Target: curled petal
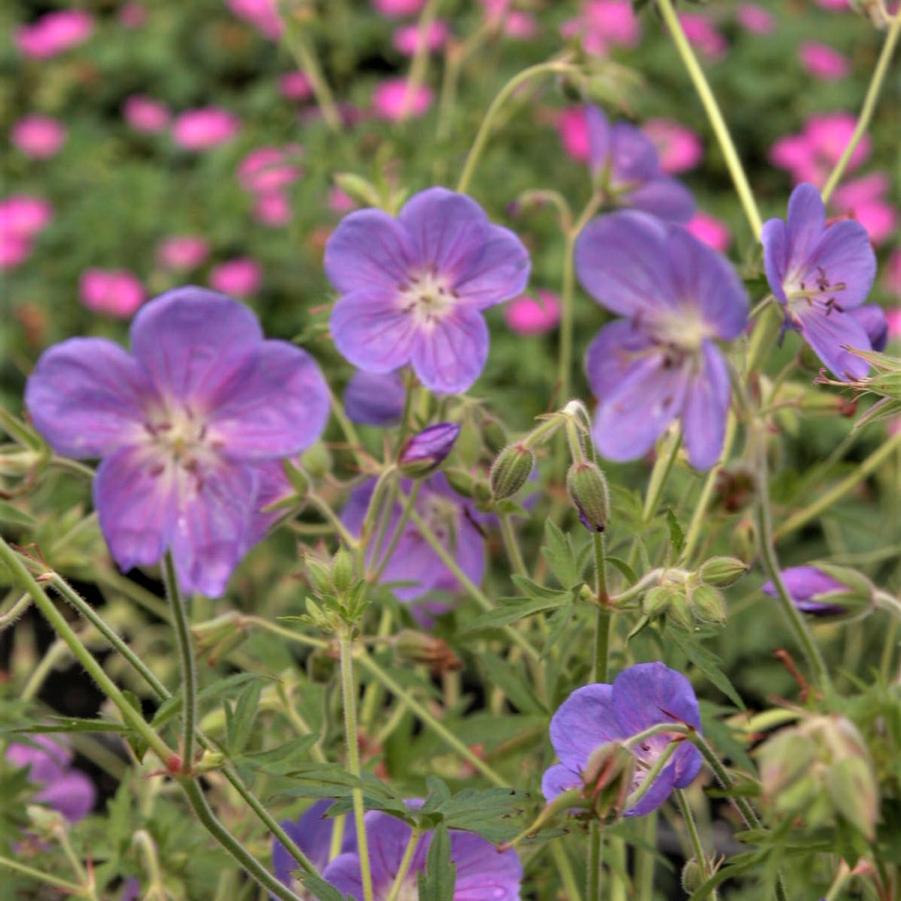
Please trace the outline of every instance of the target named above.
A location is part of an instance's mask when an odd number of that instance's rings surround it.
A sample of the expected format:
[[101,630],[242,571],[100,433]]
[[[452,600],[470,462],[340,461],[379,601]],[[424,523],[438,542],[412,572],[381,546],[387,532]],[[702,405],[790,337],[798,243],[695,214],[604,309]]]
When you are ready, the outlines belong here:
[[789,260],[789,243],[786,225],[783,220],[773,218],[764,223],[761,234],[761,241],[764,252],[764,267],[770,288],[776,298],[783,304],[788,303],[784,288]]

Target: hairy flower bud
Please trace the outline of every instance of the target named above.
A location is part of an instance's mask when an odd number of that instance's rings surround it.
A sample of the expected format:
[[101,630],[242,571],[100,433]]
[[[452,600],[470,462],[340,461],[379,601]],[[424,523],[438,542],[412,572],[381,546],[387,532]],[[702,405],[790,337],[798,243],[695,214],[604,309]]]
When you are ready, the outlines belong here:
[[727,587],[732,585],[743,575],[747,572],[748,566],[740,560],[730,557],[714,557],[704,562],[697,573],[702,582],[708,585],[720,587]]
[[535,458],[533,453],[522,441],[507,446],[498,456],[492,466],[489,479],[492,493],[495,500],[502,500],[513,496],[527,483],[535,464]]
[[683,890],[686,894],[691,895],[702,885],[705,880],[704,869],[702,865],[696,858],[692,857],[685,864],[682,870],[681,877],[681,883]]
[[653,619],[664,615],[670,607],[675,597],[684,593],[669,585],[658,585],[647,591],[642,600],[642,611],[648,618]]
[[586,795],[592,802],[592,806],[597,815],[603,819],[610,815],[619,816],[625,809],[627,799],[631,791],[634,779],[636,760],[630,750],[618,742],[609,742],[599,746],[589,756],[582,776]]
[[439,638],[410,629],[403,629],[393,639],[394,649],[399,659],[405,661],[428,666],[434,675],[440,675],[449,672],[456,671],[462,668],[462,662],[446,642]]
[[589,531],[600,532],[605,531],[609,515],[609,494],[606,479],[597,465],[589,461],[576,461],[571,465],[567,474],[566,485],[568,494],[578,511],[581,522]]
[[302,463],[307,472],[313,477],[317,479],[323,478],[332,470],[332,460],[331,455],[323,442],[317,442],[302,455]]
[[405,476],[416,478],[424,477],[435,471],[451,452],[462,428],[456,423],[445,422],[432,425],[407,439],[398,457],[398,467]]
[[726,610],[722,594],[718,589],[706,584],[702,584],[694,588],[690,594],[690,609],[693,616],[702,623],[724,623],[726,619]]

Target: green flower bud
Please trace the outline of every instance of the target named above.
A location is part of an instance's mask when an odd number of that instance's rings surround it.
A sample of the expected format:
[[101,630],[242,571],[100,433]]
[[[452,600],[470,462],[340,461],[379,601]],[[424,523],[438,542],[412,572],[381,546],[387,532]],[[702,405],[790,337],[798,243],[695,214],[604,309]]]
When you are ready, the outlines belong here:
[[316,443],[305,452],[302,456],[301,461],[304,468],[313,478],[319,479],[323,478],[331,471],[332,465],[332,460],[331,455],[325,445],[321,441]]
[[826,782],[829,795],[838,813],[849,822],[871,842],[875,836],[875,826],[878,816],[878,790],[874,772],[867,759],[860,757],[847,757],[834,763],[827,773]]
[[709,585],[703,584],[692,589],[690,596],[690,608],[693,615],[700,621],[706,623],[724,623],[726,619],[726,610],[722,594],[719,590]]
[[428,666],[434,675],[460,670],[464,664],[445,641],[439,638],[410,629],[403,629],[393,639],[394,648],[399,660]]
[[331,593],[333,589],[330,566],[328,562],[308,553],[305,557],[305,568],[307,577],[313,591],[318,598]]
[[335,175],[334,180],[337,187],[358,203],[368,207],[382,207],[383,199],[377,188],[368,180],[356,174],[343,172]]
[[683,593],[669,585],[660,585],[652,588],[645,594],[642,600],[642,612],[649,618],[653,619],[665,615],[674,598]]
[[611,815],[618,817],[623,813],[634,779],[636,759],[631,751],[618,742],[609,742],[599,746],[590,754],[582,775],[586,795],[592,802],[592,806],[596,814],[603,819]]
[[535,458],[533,453],[522,441],[507,446],[497,457],[491,469],[489,478],[492,494],[495,500],[502,500],[513,496],[525,485],[531,474],[535,464]]
[[331,581],[337,594],[342,595],[346,594],[352,586],[354,581],[353,564],[353,559],[347,550],[342,546],[334,556],[331,569]]
[[606,479],[597,465],[589,461],[576,461],[571,465],[567,474],[566,483],[568,495],[578,511],[581,522],[589,530],[595,532],[604,532],[609,518],[609,494]]
[[740,560],[732,557],[713,557],[702,564],[698,572],[699,579],[705,584],[720,587],[727,587],[732,585],[743,575],[747,572],[748,566]]
[[686,894],[691,895],[702,885],[705,880],[704,869],[700,862],[695,858],[691,858],[685,864],[682,870],[681,877],[681,883],[683,890]]

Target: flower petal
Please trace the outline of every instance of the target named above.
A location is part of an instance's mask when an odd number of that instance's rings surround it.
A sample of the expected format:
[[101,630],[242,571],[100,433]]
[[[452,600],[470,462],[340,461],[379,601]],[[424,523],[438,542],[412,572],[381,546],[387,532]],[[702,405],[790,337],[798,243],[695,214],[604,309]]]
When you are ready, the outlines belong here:
[[877,304],[869,304],[851,309],[850,314],[865,330],[870,341],[872,349],[878,352],[883,351],[887,344],[889,335],[889,324],[884,309]]
[[82,819],[90,813],[94,806],[97,794],[94,784],[87,775],[80,771],[72,769],[60,778],[49,783],[35,796],[35,800],[47,805],[58,811],[71,823]]
[[382,373],[369,373],[359,369],[349,381],[344,394],[344,403],[345,411],[349,419],[357,424],[380,426],[392,425],[400,421],[403,413],[405,397],[405,389],[403,379],[398,372]]
[[561,764],[555,764],[547,769],[542,776],[541,790],[548,803],[565,791],[582,786],[582,780],[578,773]]
[[633,211],[622,211],[597,218],[588,224],[577,239],[575,251],[575,266],[578,277],[585,291],[607,309],[624,316],[633,316],[671,309],[676,303],[664,278],[664,268],[660,262],[666,258],[667,229],[664,224],[648,215]]
[[861,324],[849,313],[841,313],[834,309],[828,314],[817,306],[799,314],[801,333],[811,347],[836,378],[844,380],[865,378],[869,371],[869,364],[863,359],[843,349],[843,344],[867,351],[871,348],[869,337]]
[[[320,873],[328,865],[331,840],[335,819],[325,816],[334,803],[329,798],[314,802],[299,819],[292,821],[282,821],[280,825],[308,857]],[[300,867],[282,843],[274,839],[272,846],[273,871],[278,879],[287,886],[291,886],[291,874]],[[341,848],[341,852],[354,851],[356,844],[353,816],[345,817],[344,830]]]
[[667,221],[675,223],[685,223],[693,216],[696,206],[693,196],[687,187],[677,179],[662,175],[651,179],[625,194],[623,199],[629,206]]
[[783,304],[788,303],[784,288],[789,262],[789,243],[786,225],[783,220],[774,218],[764,223],[761,233],[761,241],[764,253],[764,266],[769,286],[775,297]]
[[656,147],[650,139],[641,129],[624,122],[618,122],[613,124],[610,130],[610,137],[612,172],[612,180],[614,187],[622,183],[651,181],[659,174],[659,161]]
[[684,438],[691,465],[701,471],[715,464],[722,450],[731,392],[728,368],[722,355],[712,342],[704,341],[701,369],[689,380],[682,416]]
[[74,338],[55,345],[42,354],[26,385],[25,402],[35,427],[57,453],[76,458],[100,457],[135,439],[142,431],[142,404],[154,394],[145,376],[134,359],[119,346],[107,340],[90,338]]
[[331,313],[330,328],[336,346],[341,354],[354,365],[368,372],[387,373],[406,365],[410,359],[416,329],[414,318],[400,308],[394,295],[374,290],[357,290],[340,299]]
[[498,226],[490,226],[481,246],[458,266],[454,283],[454,289],[462,299],[471,302],[480,310],[520,295],[527,285],[530,271],[530,260],[528,252],[520,240],[511,230]]
[[651,346],[651,340],[646,334],[637,328],[632,320],[619,319],[604,326],[595,337],[587,350],[585,365],[588,380],[595,397],[602,400],[616,390],[621,382],[640,358],[637,354]]
[[695,729],[700,731],[701,724],[698,704],[692,685],[685,676],[659,662],[633,665],[618,675],[612,686],[611,704],[619,728],[625,736],[634,735],[653,725],[670,721],[686,723]]
[[811,184],[805,183],[798,186],[793,190],[789,200],[786,223],[789,242],[789,256],[791,268],[803,265],[818,243],[825,227],[825,208],[819,190]]
[[[671,762],[657,777],[644,795],[636,805],[624,811],[624,816],[638,816],[645,815],[660,807],[669,796],[673,789],[673,782],[676,770]],[[638,781],[635,785],[639,784],[644,771],[638,771]]]
[[176,482],[167,465],[167,461],[148,447],[131,446],[121,448],[105,458],[98,469],[93,486],[94,507],[97,511],[101,528],[113,558],[123,571],[138,565],[151,565],[159,561],[169,543],[177,516]]
[[190,286],[169,291],[144,305],[131,324],[132,351],[162,394],[206,407],[210,395],[228,378],[247,355],[257,349],[264,336],[255,315],[245,306],[221,293]]
[[550,723],[550,738],[561,764],[573,772],[580,773],[584,768],[592,751],[602,744],[625,737],[615,716],[612,700],[612,687],[604,683],[594,683],[575,690],[560,706],[554,714]]
[[481,314],[475,310],[458,307],[435,322],[426,330],[420,330],[413,343],[411,360],[413,368],[423,385],[438,394],[455,394],[465,391],[479,378],[488,354],[489,336],[487,326]]
[[497,847],[476,834],[455,830],[450,833],[451,859],[456,869],[456,878],[453,895],[454,901],[518,901],[523,871],[517,852],[511,848],[499,853]]
[[394,291],[405,282],[414,258],[414,251],[403,226],[395,219],[381,210],[365,209],[350,214],[343,219],[330,237],[325,247],[324,266],[329,280],[338,291],[344,293],[375,290]]
[[308,353],[286,342],[265,341],[221,384],[210,398],[209,439],[223,443],[223,451],[229,458],[258,459],[282,457],[300,452],[318,439],[328,419],[330,400],[329,391],[318,365]]
[[824,271],[833,286],[844,284],[844,288],[835,290],[835,299],[841,308],[847,311],[862,304],[866,299],[872,287],[876,272],[876,258],[866,230],[859,222],[846,220],[829,226],[818,243],[806,259],[802,272],[814,282],[820,268]]

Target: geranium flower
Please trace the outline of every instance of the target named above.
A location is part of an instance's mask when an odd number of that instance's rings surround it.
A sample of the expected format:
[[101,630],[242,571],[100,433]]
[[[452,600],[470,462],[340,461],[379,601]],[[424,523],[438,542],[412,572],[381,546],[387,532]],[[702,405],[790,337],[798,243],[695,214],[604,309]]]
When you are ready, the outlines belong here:
[[[549,737],[560,762],[544,772],[542,790],[547,800],[551,801],[564,791],[581,787],[593,753],[605,744],[622,742],[655,725],[669,722],[687,725],[700,733],[701,725],[698,703],[691,685],[683,675],[658,662],[633,665],[620,673],[612,684],[596,683],[577,689],[557,710],[551,720]],[[685,788],[696,778],[702,763],[699,751],[689,741],[682,741],[648,790],[634,806],[623,811],[625,816],[644,815],[660,807],[674,788]],[[681,735],[661,733],[648,737],[629,749],[636,763],[630,794],[642,785],[648,771],[666,750],[671,741]]]
[[552,331],[560,322],[561,310],[559,298],[550,291],[538,290],[535,297],[523,296],[516,298],[505,306],[504,315],[507,325],[516,333],[522,335],[540,335]]
[[440,393],[463,393],[479,377],[487,356],[489,336],[481,311],[520,294],[528,281],[529,255],[519,239],[508,229],[491,224],[482,209],[469,197],[441,188],[432,188],[414,195],[395,218],[377,208],[357,211],[344,218],[328,241],[325,252],[325,270],[332,284],[342,295],[331,315],[331,331],[339,351],[354,365],[371,372],[388,372],[410,364],[425,387]]
[[111,270],[92,268],[82,273],[79,282],[80,298],[85,307],[95,312],[102,312],[119,318],[128,318],[139,308],[145,298],[144,288],[138,278],[126,270]]
[[57,154],[65,142],[67,134],[65,127],[57,120],[43,115],[29,115],[17,121],[13,126],[11,133],[11,143],[27,156],[34,159],[47,159]]
[[[789,567],[781,572],[782,581],[794,605],[802,612],[814,615],[826,616],[844,613],[845,605],[829,602],[828,594],[837,592],[848,593],[849,587],[814,566]],[[762,591],[773,598],[777,597],[777,591],[772,581],[767,581],[762,587]]]
[[798,330],[827,367],[841,380],[866,377],[869,367],[866,361],[844,349],[844,344],[863,350],[871,350],[871,342],[864,328],[849,312],[864,303],[875,278],[876,260],[865,229],[857,222],[846,220],[827,225],[824,206],[818,190],[812,184],[802,184],[792,192],[789,202],[787,220],[771,219],[764,224],[761,236],[766,274],[772,292],[784,309],[786,327]]
[[352,421],[359,424],[379,426],[392,425],[400,421],[403,413],[406,393],[403,380],[398,373],[368,373],[361,370],[355,373],[345,389],[344,398],[345,412]]
[[111,555],[122,569],[157,563],[168,549],[172,551],[180,585],[185,591],[220,596],[233,570],[250,545],[252,519],[259,506],[260,465],[303,451],[318,438],[327,420],[330,394],[317,365],[307,353],[285,342],[265,340],[254,314],[235,300],[201,288],[189,287],[172,290],[143,306],[131,324],[132,355],[110,340],[77,337],[52,347],[42,355],[26,386],[26,404],[37,429],[57,453],[75,458],[102,458],[94,483],[94,502]]
[[748,300],[740,281],[726,260],[680,227],[669,225],[642,213],[627,211],[600,217],[588,225],[577,241],[575,256],[576,270],[584,289],[604,307],[624,317],[602,328],[589,348],[586,359],[588,379],[599,404],[593,432],[599,451],[612,460],[630,460],[644,455],[675,417],[681,418],[689,461],[699,470],[713,465],[721,451],[730,396],[728,369],[714,339],[730,340],[741,334],[747,324]]

